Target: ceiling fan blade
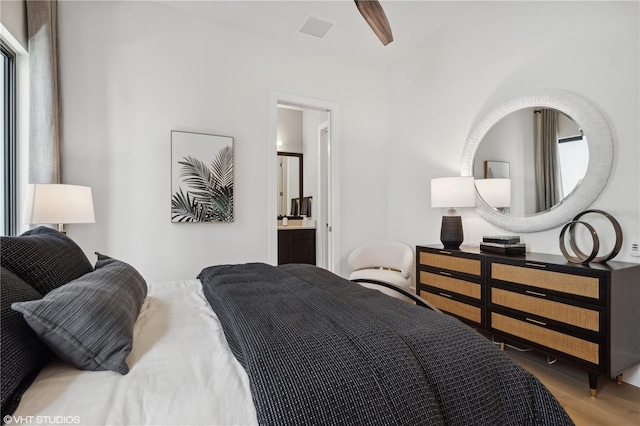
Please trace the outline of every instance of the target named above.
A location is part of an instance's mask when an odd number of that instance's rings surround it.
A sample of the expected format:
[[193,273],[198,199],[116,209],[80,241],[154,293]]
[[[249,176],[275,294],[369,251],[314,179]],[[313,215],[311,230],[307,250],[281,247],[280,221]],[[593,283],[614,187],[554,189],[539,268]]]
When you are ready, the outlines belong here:
[[358,9],[366,21],[385,47],[386,46],[393,41],[393,37],[389,22],[383,9],[379,2],[376,0],[354,0]]

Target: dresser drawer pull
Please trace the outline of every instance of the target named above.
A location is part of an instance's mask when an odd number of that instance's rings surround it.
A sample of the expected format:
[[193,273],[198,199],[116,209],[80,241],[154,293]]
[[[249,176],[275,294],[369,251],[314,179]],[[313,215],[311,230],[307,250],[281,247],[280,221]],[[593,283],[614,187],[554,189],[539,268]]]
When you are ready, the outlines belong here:
[[449,298],[453,298],[452,297],[451,295],[440,292],[439,294],[442,296]]
[[544,326],[548,325],[547,324],[543,322],[535,320],[530,318],[526,318],[527,321]]
[[546,294],[541,293],[533,291],[527,290],[526,289],[526,293],[529,294],[538,296],[542,297],[546,297]]
[[546,265],[542,264],[533,263],[529,262],[524,263],[528,266],[531,266],[541,268],[546,268]]
[[447,272],[441,271],[438,272],[442,275],[448,276],[452,276],[452,274]]
[[450,255],[452,253],[449,251],[439,250],[439,253]]

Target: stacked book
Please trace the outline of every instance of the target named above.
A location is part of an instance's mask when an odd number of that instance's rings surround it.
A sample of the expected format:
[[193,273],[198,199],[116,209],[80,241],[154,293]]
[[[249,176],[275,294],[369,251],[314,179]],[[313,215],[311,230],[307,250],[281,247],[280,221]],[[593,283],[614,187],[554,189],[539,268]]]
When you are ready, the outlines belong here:
[[480,244],[480,250],[482,251],[505,255],[524,255],[526,251],[526,244],[520,242],[520,236],[485,236]]

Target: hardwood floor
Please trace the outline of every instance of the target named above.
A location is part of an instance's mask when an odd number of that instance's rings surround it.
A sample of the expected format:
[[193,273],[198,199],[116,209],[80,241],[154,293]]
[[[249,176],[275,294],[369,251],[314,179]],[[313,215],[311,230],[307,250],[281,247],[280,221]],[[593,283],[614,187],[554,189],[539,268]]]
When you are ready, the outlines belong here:
[[596,426],[640,425],[640,388],[626,383],[617,384],[615,380],[599,377],[598,395],[596,398],[590,398],[587,373],[559,360],[552,365],[548,365],[546,356],[536,352],[520,352],[508,347],[505,352],[513,359],[539,379],[559,401],[577,426],[598,425]]

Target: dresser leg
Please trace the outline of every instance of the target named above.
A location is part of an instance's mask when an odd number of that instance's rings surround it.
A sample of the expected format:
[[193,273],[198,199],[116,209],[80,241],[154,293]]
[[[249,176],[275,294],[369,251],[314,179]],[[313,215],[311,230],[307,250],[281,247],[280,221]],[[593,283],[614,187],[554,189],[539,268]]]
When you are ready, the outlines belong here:
[[597,389],[598,375],[594,373],[588,373],[589,381],[590,392],[590,396],[594,398],[597,396]]
[[500,348],[503,352],[505,349],[505,344],[504,342],[500,342]]
[[617,384],[622,384],[623,380],[623,374],[620,374],[616,376],[616,380]]

